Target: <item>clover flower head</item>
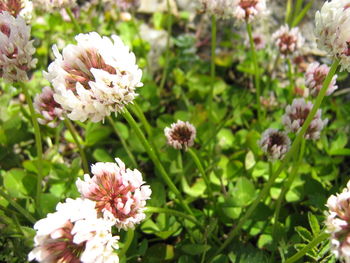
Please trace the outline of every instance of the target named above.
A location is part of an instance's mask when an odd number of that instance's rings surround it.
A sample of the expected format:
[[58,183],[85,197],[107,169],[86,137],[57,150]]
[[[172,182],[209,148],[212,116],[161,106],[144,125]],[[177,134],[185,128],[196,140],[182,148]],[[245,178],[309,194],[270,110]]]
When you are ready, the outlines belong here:
[[84,198],[92,200],[97,203],[96,207],[98,212],[102,214],[106,218],[113,220],[116,226],[123,229],[132,228],[137,224],[139,224],[145,217],[144,209],[145,211],[146,200],[150,199],[151,194],[151,190],[149,186],[144,184],[141,173],[137,170],[126,169],[125,165],[120,159],[116,159],[116,163],[104,163],[100,162],[92,165],[91,171],[94,177],[90,177],[87,173],[84,177],[84,180],[78,179],[76,183],[78,190]]
[[[306,85],[309,90],[310,90],[310,94],[315,97],[318,95],[323,85],[323,83],[330,69],[327,65],[323,64],[321,66],[318,62],[314,62],[310,64],[309,65],[305,74],[306,80]],[[337,88],[336,83],[337,75],[334,75],[332,79],[327,90],[326,95],[331,95]]]
[[141,82],[142,72],[137,66],[135,56],[118,36],[114,35],[110,38],[106,37],[102,37],[96,32],[84,34],[80,34],[76,36],[77,45],[70,44],[63,49],[61,55],[55,45],[53,49],[56,59],[49,65],[48,72],[44,75],[52,84],[55,93],[54,98],[68,114],[69,119],[83,121],[89,119],[94,122],[98,122],[102,120],[113,112],[121,112],[126,104],[132,103],[136,96],[135,89],[143,85]]
[[282,25],[272,36],[272,38],[276,41],[276,45],[278,48],[282,56],[295,55],[300,48],[301,48],[304,43],[304,39],[300,32],[298,27],[295,27],[290,29],[288,25]]
[[182,149],[187,150],[187,148],[193,146],[195,137],[196,137],[196,130],[194,126],[188,122],[184,122],[180,120],[179,120],[175,123],[171,124],[170,128],[166,127],[164,130],[165,135],[167,139],[167,143],[171,146],[176,149]]
[[[287,106],[285,113],[282,118],[282,121],[285,127],[288,132],[298,133],[306,120],[308,115],[313,107],[312,101],[306,102],[304,98],[299,98],[293,100],[292,104]],[[328,119],[322,120],[322,111],[323,110],[319,109],[310,124],[305,134],[305,138],[314,140],[318,139],[323,128],[328,123]]]
[[38,118],[38,122],[43,125],[47,125],[51,127],[56,127],[58,123],[56,121],[60,119],[61,121],[63,118],[63,110],[60,105],[55,101],[53,96],[54,94],[53,90],[49,87],[48,88],[47,86],[42,89],[42,93],[36,95],[34,99],[34,105],[35,109],[38,113],[42,115],[43,118]]
[[216,16],[219,18],[225,18],[223,19],[229,18],[233,16],[234,6],[235,8],[233,1],[231,0],[201,0],[201,2],[205,12]]
[[263,14],[266,12],[266,0],[234,0],[234,17],[238,19],[239,20],[244,20],[249,22],[255,19],[256,16]]
[[331,248],[334,255],[342,260],[347,263],[350,263],[350,224],[349,220],[350,216],[350,182],[348,182],[346,188],[340,194],[332,195],[328,198],[327,205],[328,209],[326,223],[327,228],[327,232],[330,233],[331,244]]
[[7,82],[27,81],[28,77],[27,73],[30,69],[34,68],[38,60],[31,58],[35,52],[35,48],[33,46],[33,42],[30,38],[31,27],[27,26],[25,20],[20,16],[15,17],[6,11],[0,12],[0,77],[4,78]]
[[14,17],[17,17],[18,15],[22,16],[25,20],[29,21],[31,18],[31,16],[33,8],[32,2],[29,0],[0,0],[0,13],[4,12],[5,11],[7,12]]
[[324,50],[332,57],[339,59],[342,70],[350,70],[350,31],[348,30],[350,25],[350,0],[333,0],[331,1],[326,1],[323,5],[320,11],[317,12],[315,16],[315,22],[316,26],[315,31],[317,41],[319,48]]
[[119,236],[112,236],[111,229],[113,222],[102,218],[98,218],[96,208],[95,210],[96,203],[87,199],[79,199],[67,199],[65,203],[59,203],[56,208],[56,212],[48,214],[46,218],[39,220],[34,226],[36,233],[34,240],[34,249],[29,253],[28,258],[30,261],[34,259],[39,262],[80,262],[84,263],[105,262],[119,262],[118,255],[113,251],[119,247],[117,243]]
[[76,6],[77,5],[76,0],[33,0],[33,4],[35,8],[48,12],[60,11],[61,10],[67,8],[72,8]]
[[259,140],[259,145],[264,152],[265,153],[266,153],[269,158],[269,159],[273,160],[282,159],[287,152],[289,151],[290,145],[290,140],[287,134],[284,132],[269,128],[263,133],[260,142]]

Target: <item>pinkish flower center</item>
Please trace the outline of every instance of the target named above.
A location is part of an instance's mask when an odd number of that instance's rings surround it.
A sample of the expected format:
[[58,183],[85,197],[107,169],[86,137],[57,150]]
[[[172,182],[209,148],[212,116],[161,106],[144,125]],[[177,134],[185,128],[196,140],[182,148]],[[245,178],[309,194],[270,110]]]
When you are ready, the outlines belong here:
[[73,237],[74,237],[71,233],[73,225],[69,220],[64,227],[55,231],[60,233],[60,238],[54,239],[50,238],[46,241],[44,245],[45,249],[49,252],[50,262],[74,263],[80,263],[80,257],[85,248],[86,242],[83,242],[79,244],[75,244],[73,241]]
[[177,141],[181,144],[185,144],[189,142],[191,140],[192,132],[186,125],[180,125],[182,126],[177,126],[171,133],[170,135],[173,140]]
[[314,74],[314,79],[316,83],[316,85],[322,85],[323,82],[326,77],[327,73],[326,73],[322,70],[319,68],[317,68]]
[[0,32],[4,34],[8,37],[10,37],[11,31],[10,27],[8,25],[4,24],[0,24]]
[[132,217],[136,214],[137,210],[133,204],[131,204],[129,212],[124,209],[126,204],[129,199],[133,199],[133,193],[135,190],[132,186],[128,185],[128,186],[123,185],[121,181],[117,180],[114,174],[104,173],[95,177],[97,181],[96,184],[98,187],[93,188],[86,196],[88,198],[96,202],[96,207],[99,212],[101,212],[106,209],[113,214],[115,218],[118,218],[121,222],[127,218]]
[[61,105],[56,102],[53,97],[53,93],[51,90],[50,93],[46,94],[44,94],[41,98],[40,104],[39,104],[41,109],[47,112],[48,112],[49,115],[54,118],[56,117],[55,109],[57,108],[61,108]]
[[280,146],[285,144],[286,143],[285,138],[281,133],[277,132],[270,134],[269,143],[269,148],[271,148],[275,145]]
[[290,47],[294,44],[295,44],[296,40],[294,36],[287,33],[283,34],[280,38],[281,44],[279,45],[285,45],[289,48]]
[[259,1],[260,0],[241,0],[239,4],[239,5],[243,10],[244,8],[245,14],[245,18],[248,19],[252,12],[252,9],[254,9]]
[[253,40],[256,46],[260,45],[262,42],[263,42],[261,37],[259,36],[257,36],[253,38]]
[[348,9],[349,7],[350,9],[350,2],[348,5],[347,3],[344,7],[344,10]]
[[21,0],[0,0],[0,12],[1,14],[4,10],[5,11],[9,12],[12,16],[17,17],[17,16],[20,12],[23,9]]
[[116,69],[109,65],[105,63],[102,57],[97,50],[91,49],[90,50],[86,50],[77,57],[76,59],[83,63],[85,68],[83,70],[78,63],[69,63],[71,64],[65,63],[63,69],[68,73],[66,77],[66,84],[68,89],[75,91],[76,83],[78,82],[86,89],[90,89],[89,84],[88,86],[89,81],[96,81],[93,75],[90,71],[92,68],[99,69],[106,71],[111,74],[116,74]]

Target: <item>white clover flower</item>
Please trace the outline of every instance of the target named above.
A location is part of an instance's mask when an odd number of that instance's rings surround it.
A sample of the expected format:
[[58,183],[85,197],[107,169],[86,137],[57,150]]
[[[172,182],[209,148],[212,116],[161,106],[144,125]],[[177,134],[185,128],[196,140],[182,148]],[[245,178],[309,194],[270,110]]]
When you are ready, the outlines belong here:
[[333,253],[336,257],[341,259],[343,262],[350,263],[350,224],[349,220],[350,216],[350,205],[349,207],[350,199],[350,181],[349,181],[346,188],[339,194],[330,196],[327,202],[327,206],[329,210],[326,221],[327,231],[331,236],[331,248]]
[[39,117],[38,122],[43,125],[47,125],[51,127],[56,127],[58,123],[57,120],[63,120],[63,110],[60,105],[55,101],[53,96],[54,94],[53,90],[49,87],[45,87],[42,89],[42,93],[36,95],[33,103],[36,111],[44,117],[40,119]]
[[4,12],[5,11],[12,15],[12,16],[16,17],[19,15],[23,17],[26,21],[30,21],[33,9],[32,1],[28,0],[0,0],[0,13]]
[[72,8],[76,6],[76,0],[33,0],[33,4],[35,8],[45,11],[50,12],[59,11],[66,8]]
[[9,82],[24,81],[28,81],[27,71],[35,67],[37,60],[32,58],[33,54],[35,53],[35,49],[33,46],[33,42],[30,38],[31,27],[27,26],[25,20],[20,16],[14,17],[6,11],[0,13],[0,76]]
[[282,56],[294,55],[301,48],[305,41],[300,32],[298,27],[293,27],[295,28],[290,29],[288,25],[282,25],[272,36],[272,38],[277,42],[275,42]]
[[119,262],[119,256],[113,251],[118,248],[117,242],[120,237],[111,235],[111,229],[113,222],[102,218],[98,218],[96,208],[95,210],[96,203],[88,199],[84,199],[67,199],[65,203],[59,203],[56,208],[56,212],[48,214],[46,218],[40,220],[34,225],[34,229],[37,231],[34,240],[34,249],[28,254],[28,261],[35,260],[46,263],[53,262],[75,262],[90,263]]
[[[306,120],[308,115],[313,107],[312,101],[307,102],[302,98],[292,100],[292,105],[289,105],[286,107],[286,111],[282,118],[282,123],[284,124],[285,128],[288,132],[298,133],[301,129],[302,126]],[[328,119],[322,120],[322,111],[323,110],[319,109],[310,124],[305,134],[305,138],[314,140],[318,139],[323,128],[328,123]]]
[[[265,48],[266,44],[265,38],[264,38],[263,34],[259,33],[253,33],[253,40],[255,47],[256,50],[260,50]],[[248,37],[245,42],[245,45],[249,47],[250,45],[250,41]]]
[[[316,62],[309,64],[309,65],[305,74],[306,80],[306,86],[309,90],[311,95],[315,97],[318,95],[323,85],[323,83],[330,69],[327,65],[323,64],[321,65],[317,62]],[[327,90],[326,95],[328,96],[332,94],[338,87],[336,85],[337,75],[334,75],[332,79]]]
[[316,28],[315,30],[317,42],[319,47],[325,51],[331,56],[336,58],[340,60],[341,69],[350,71],[350,33],[349,29],[350,25],[350,0],[334,0],[330,1],[326,1],[322,7],[321,10],[316,13],[315,20]]
[[96,207],[98,211],[103,214],[105,218],[109,218],[114,221],[116,226],[123,229],[132,228],[137,224],[139,224],[145,217],[144,208],[145,210],[146,200],[150,199],[151,191],[149,185],[144,185],[141,173],[137,170],[126,169],[125,165],[120,159],[116,159],[116,163],[104,163],[100,162],[93,165],[91,169],[93,175],[92,179],[88,174],[84,174],[84,180],[78,179],[76,183],[78,190],[83,197],[94,201],[97,203]]
[[167,127],[164,130],[165,135],[167,139],[167,143],[171,146],[176,149],[182,149],[187,150],[187,148],[193,146],[195,137],[196,137],[196,130],[194,126],[188,122],[184,122],[180,120],[179,120],[175,123],[171,124],[171,128]]
[[118,36],[114,35],[110,38],[102,37],[95,32],[84,34],[80,34],[75,37],[77,44],[75,45],[70,44],[64,48],[61,55],[56,46],[52,46],[56,59],[49,65],[48,72],[44,75],[52,84],[55,92],[54,97],[57,102],[68,112],[68,117],[73,120],[84,121],[88,119],[94,122],[98,122],[102,120],[113,112],[121,112],[126,104],[131,103],[137,95],[135,89],[144,85],[141,83],[142,71],[137,66],[135,56]]
[[258,15],[264,14],[266,11],[266,0],[233,0],[234,4],[234,9],[233,13],[234,17],[240,20],[244,20],[250,22]]
[[233,14],[235,6],[233,0],[201,0],[204,10],[205,11],[210,14],[215,15],[219,18],[229,18],[233,16]]
[[287,134],[284,132],[273,129],[269,128],[271,129],[268,129],[262,134],[261,139],[259,142],[259,145],[264,152],[265,153],[266,153],[269,158],[269,159],[273,160],[282,159],[287,152],[289,151],[290,145],[290,140]]

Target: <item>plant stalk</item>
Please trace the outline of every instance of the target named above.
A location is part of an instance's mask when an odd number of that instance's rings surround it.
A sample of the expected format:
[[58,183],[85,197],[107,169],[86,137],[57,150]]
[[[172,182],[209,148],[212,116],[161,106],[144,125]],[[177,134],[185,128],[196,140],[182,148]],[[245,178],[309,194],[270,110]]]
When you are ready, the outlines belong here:
[[85,174],[89,173],[89,168],[85,152],[82,145],[81,144],[78,137],[78,133],[71,121],[66,117],[65,116],[64,122],[66,126],[71,134],[77,146],[81,157],[83,169]]
[[36,115],[31,97],[28,91],[28,90],[22,82],[22,89],[26,99],[30,112],[35,135],[35,139],[37,154],[37,158],[38,162],[37,165],[38,171],[38,175],[36,189],[36,198],[35,198],[37,209],[38,210],[40,215],[41,215],[41,205],[40,201],[42,190],[42,185],[41,187],[43,176],[43,168],[42,164],[43,160],[43,154],[42,145],[41,134],[39,124]]
[[132,163],[134,167],[137,167],[137,163],[135,158],[131,151],[130,150],[124,139],[118,129],[117,129],[113,120],[112,117],[108,116],[107,118],[113,130],[119,139],[123,147]]
[[81,27],[77,21],[75,17],[70,8],[67,8],[65,9],[70,19],[74,26],[76,32],[77,31],[78,33],[82,33],[82,31]]
[[261,126],[261,105],[260,98],[261,94],[260,79],[259,67],[257,57],[255,45],[252,33],[252,28],[250,23],[248,22],[246,22],[246,28],[248,33],[250,45],[250,49],[253,61],[254,69],[254,75],[256,94],[257,110],[258,118],[258,122]]

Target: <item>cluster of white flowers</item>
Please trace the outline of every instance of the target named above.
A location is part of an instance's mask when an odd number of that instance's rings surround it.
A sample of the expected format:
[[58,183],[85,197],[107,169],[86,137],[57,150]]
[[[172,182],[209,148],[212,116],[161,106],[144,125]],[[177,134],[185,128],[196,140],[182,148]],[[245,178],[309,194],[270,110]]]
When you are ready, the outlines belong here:
[[101,37],[97,32],[93,32],[86,34],[80,34],[76,37],[77,45],[69,45],[64,48],[61,55],[56,46],[52,47],[56,58],[49,66],[48,71],[45,76],[52,84],[55,92],[54,99],[67,111],[69,119],[83,121],[89,119],[94,122],[98,122],[102,120],[113,112],[118,112],[122,111],[125,105],[132,102],[137,94],[135,92],[135,88],[143,85],[141,82],[142,72],[137,66],[135,56],[117,35],[113,35],[112,39],[105,37]]
[[262,150],[266,153],[268,157],[272,160],[282,159],[287,152],[289,151],[290,145],[290,140],[287,134],[284,132],[269,128],[262,135],[262,137],[259,143],[260,146]]
[[240,20],[244,20],[249,22],[255,19],[256,16],[264,14],[266,11],[266,0],[233,0],[234,6],[233,16],[238,19]]
[[56,127],[58,123],[57,121],[58,119],[62,120],[63,118],[63,110],[59,104],[54,100],[53,95],[54,95],[53,90],[49,87],[45,87],[42,89],[42,93],[36,95],[36,96],[34,100],[34,106],[36,111],[41,114],[43,118],[39,118],[38,121],[41,124],[46,125],[46,124],[51,127]]
[[33,46],[33,42],[30,38],[31,27],[27,26],[25,20],[20,16],[15,17],[6,11],[0,12],[0,76],[9,82],[24,81],[28,81],[27,71],[35,67],[38,60],[32,57],[35,52],[35,48]]
[[180,120],[179,120],[175,123],[171,124],[171,128],[167,127],[164,130],[165,135],[167,139],[168,144],[174,148],[177,149],[182,149],[187,150],[187,148],[193,146],[195,137],[196,137],[196,130],[194,126],[188,122],[184,122]]
[[49,213],[46,218],[40,220],[33,226],[37,231],[36,235],[34,239],[35,244],[35,248],[29,253],[28,258],[30,261],[35,259],[40,262],[70,262],[97,263],[112,262],[116,263],[120,261],[117,254],[113,251],[118,248],[117,242],[120,237],[111,235],[111,229],[113,222],[103,218],[99,218],[95,208],[96,203],[87,199],[67,199],[65,203],[58,203],[55,213]]
[[[323,64],[321,66],[318,62],[314,62],[309,65],[305,74],[306,80],[306,86],[309,90],[311,95],[315,97],[318,95],[323,85],[323,83],[325,79],[328,74],[330,69],[327,65]],[[332,79],[327,90],[326,95],[330,95],[338,88],[336,85],[337,75],[334,75]]]
[[144,211],[146,203],[146,200],[150,199],[151,194],[151,190],[149,186],[144,184],[141,173],[137,170],[126,169],[125,165],[120,159],[116,159],[116,163],[97,163],[92,166],[92,179],[87,173],[84,177],[84,181],[79,179],[76,184],[79,191],[83,197],[95,201],[97,210],[105,216],[114,220],[117,227],[126,229],[131,228],[142,221],[145,217]]
[[125,11],[136,11],[140,5],[140,0],[103,0],[102,2],[105,4],[111,4],[117,6],[120,10]]
[[350,263],[350,223],[349,219],[350,215],[350,205],[349,207],[350,199],[350,181],[349,181],[346,188],[339,194],[330,196],[327,202],[327,206],[329,210],[326,221],[327,231],[331,236],[331,243],[332,251],[336,257],[342,259],[345,263]]
[[41,10],[49,12],[59,11],[66,8],[72,8],[76,6],[76,0],[32,0],[33,2],[34,7]]
[[[309,114],[313,107],[313,105],[311,101],[306,102],[304,98],[300,98],[293,100],[292,104],[287,106],[285,113],[282,118],[282,123],[284,124],[286,131],[291,132],[298,133],[306,120]],[[316,114],[310,124],[305,134],[305,138],[314,140],[318,139],[323,128],[328,123],[328,119],[322,120],[322,110],[319,108]]]
[[316,25],[316,36],[319,47],[327,52],[331,56],[339,59],[342,69],[350,70],[350,33],[349,29],[350,25],[350,0],[333,0],[331,1],[326,1],[320,11],[316,13],[315,21]]
[[276,42],[276,44],[282,56],[293,55],[295,55],[297,51],[301,48],[305,41],[299,30],[299,28],[295,27],[290,29],[288,25],[282,25],[272,36],[272,37]]
[[125,165],[120,159],[116,159],[117,163],[97,163],[92,166],[92,179],[87,173],[84,177],[84,181],[79,179],[76,182],[77,187],[83,198],[74,199],[67,199],[65,203],[59,203],[56,208],[57,211],[38,221],[34,226],[37,231],[35,238],[35,248],[29,253],[28,260],[36,260],[40,262],[50,262],[119,263],[118,254],[114,252],[118,247],[117,242],[120,236],[113,236],[111,229],[114,225],[120,229],[134,228],[135,225],[140,223],[145,217],[144,209],[145,211],[146,200],[150,199],[151,194],[151,190],[149,186],[144,184],[141,173],[137,170],[126,169]]

